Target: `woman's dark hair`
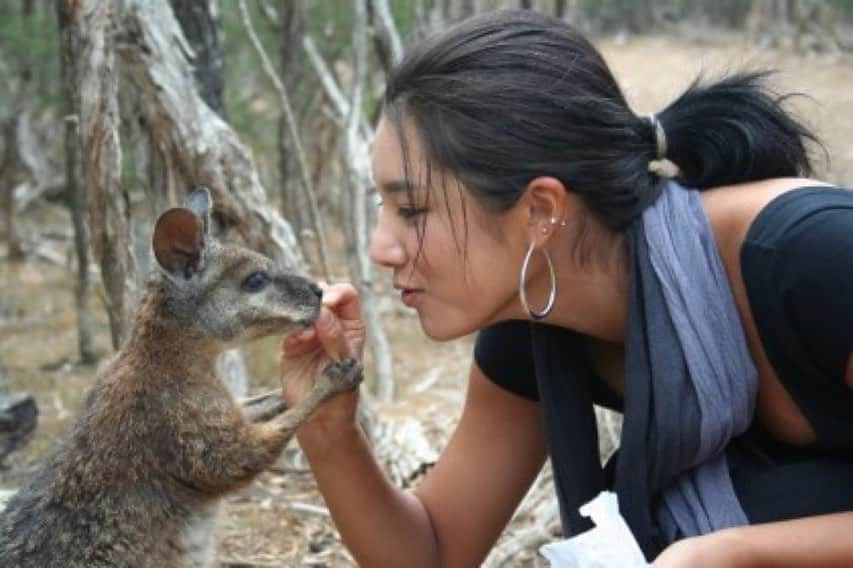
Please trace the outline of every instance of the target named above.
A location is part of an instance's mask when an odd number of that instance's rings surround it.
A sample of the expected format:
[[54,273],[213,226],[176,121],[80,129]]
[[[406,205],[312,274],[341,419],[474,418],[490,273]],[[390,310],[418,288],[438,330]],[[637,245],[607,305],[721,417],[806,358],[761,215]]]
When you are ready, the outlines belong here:
[[[462,22],[449,30],[414,47],[390,74],[385,95],[385,116],[402,132],[404,119],[412,120],[427,161],[458,177],[485,209],[503,212],[515,203],[531,180],[539,176],[553,176],[578,195],[609,228],[622,229],[655,199],[659,178],[648,171],[648,163],[657,157],[655,131],[650,121],[633,113],[600,53],[583,36],[566,23],[529,10],[489,13]],[[679,167],[678,182],[698,189],[772,177],[807,175],[811,169],[804,141],[816,138],[781,108],[785,97],[774,96],[763,83],[766,73],[740,73],[705,86],[697,81],[656,117],[667,134],[669,160]]]

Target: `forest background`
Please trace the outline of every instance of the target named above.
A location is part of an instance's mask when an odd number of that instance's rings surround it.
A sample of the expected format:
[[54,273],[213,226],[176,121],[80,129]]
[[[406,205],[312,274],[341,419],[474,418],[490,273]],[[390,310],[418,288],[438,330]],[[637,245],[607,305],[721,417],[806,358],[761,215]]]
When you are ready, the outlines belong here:
[[[385,274],[371,268],[364,254],[375,212],[369,174],[369,152],[386,73],[407,45],[474,13],[511,8],[539,10],[567,20],[592,37],[610,64],[636,112],[661,110],[700,73],[711,79],[733,69],[768,68],[779,70],[770,80],[779,91],[807,94],[790,101],[791,109],[817,132],[827,152],[813,147],[818,177],[840,184],[853,185],[853,0],[149,0],[5,0],[0,5],[0,487],[14,489],[52,449],[68,427],[98,366],[122,340],[137,291],[148,269],[148,241],[154,216],[198,183],[210,186],[214,194],[218,225],[230,235],[324,281],[353,280],[363,294],[370,336],[363,422],[389,475],[402,486],[412,486],[432,464],[460,415],[472,337],[441,345],[423,338],[413,313],[401,306]],[[338,537],[297,446],[290,446],[274,470],[227,503],[219,556],[222,566],[353,566]],[[544,566],[535,549],[558,535],[558,520],[547,466],[485,564],[489,566]],[[227,354],[221,366],[235,395],[249,395],[277,388],[278,340],[273,338]],[[619,437],[619,416],[599,412],[603,457],[611,452]]]

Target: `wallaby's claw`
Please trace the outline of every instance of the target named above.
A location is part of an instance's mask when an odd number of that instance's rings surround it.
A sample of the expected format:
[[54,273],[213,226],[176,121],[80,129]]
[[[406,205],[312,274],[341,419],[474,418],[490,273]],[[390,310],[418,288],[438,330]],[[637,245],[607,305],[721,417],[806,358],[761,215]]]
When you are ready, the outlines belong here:
[[360,384],[363,379],[363,366],[355,359],[345,359],[343,360],[330,363],[322,370],[320,381],[323,387],[328,389],[330,395],[336,394],[354,389]]

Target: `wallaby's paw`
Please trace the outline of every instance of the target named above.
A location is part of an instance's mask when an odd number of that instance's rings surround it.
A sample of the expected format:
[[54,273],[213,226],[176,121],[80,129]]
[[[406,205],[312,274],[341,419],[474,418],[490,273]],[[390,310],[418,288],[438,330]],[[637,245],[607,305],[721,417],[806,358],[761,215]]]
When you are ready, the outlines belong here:
[[363,379],[363,367],[356,359],[345,359],[344,360],[333,362],[327,365],[323,370],[319,381],[323,388],[327,389],[331,395],[355,389],[360,384]]

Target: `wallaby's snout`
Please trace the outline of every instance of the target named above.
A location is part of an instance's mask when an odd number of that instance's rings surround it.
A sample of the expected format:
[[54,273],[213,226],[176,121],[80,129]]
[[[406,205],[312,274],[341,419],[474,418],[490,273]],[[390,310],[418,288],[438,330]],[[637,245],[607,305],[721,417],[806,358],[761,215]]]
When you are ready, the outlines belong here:
[[281,327],[270,332],[286,333],[311,326],[319,316],[322,304],[322,289],[314,282],[302,276],[284,273],[280,273],[272,282],[273,293],[270,299],[270,310],[278,313],[269,318]]

